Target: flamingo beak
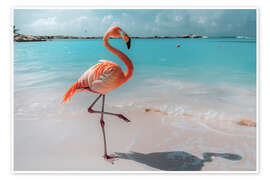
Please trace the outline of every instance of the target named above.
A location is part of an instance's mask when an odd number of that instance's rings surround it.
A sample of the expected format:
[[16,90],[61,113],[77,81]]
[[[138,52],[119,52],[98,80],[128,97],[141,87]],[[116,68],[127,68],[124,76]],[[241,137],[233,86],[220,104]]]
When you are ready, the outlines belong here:
[[126,43],[127,44],[127,48],[130,49],[131,38],[124,32],[121,33],[123,34],[121,34],[123,39]]
[[131,38],[129,38],[127,42],[126,41],[127,47],[129,50],[130,48]]

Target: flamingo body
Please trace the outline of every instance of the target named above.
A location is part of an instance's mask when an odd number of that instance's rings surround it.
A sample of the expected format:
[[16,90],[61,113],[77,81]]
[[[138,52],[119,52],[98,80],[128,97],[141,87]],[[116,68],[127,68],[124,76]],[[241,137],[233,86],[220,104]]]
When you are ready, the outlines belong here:
[[85,72],[83,74],[66,93],[63,100],[63,104],[65,101],[70,100],[71,96],[78,92],[87,91],[100,94],[106,94],[110,91],[117,88],[123,83],[125,82],[125,76],[120,66],[110,61],[106,60],[98,60],[101,62],[91,67]]
[[101,63],[99,63],[93,66],[81,76],[78,80],[80,84],[83,84],[88,85],[89,88],[94,91],[101,94],[106,94],[110,91],[119,87],[124,81],[125,76],[120,66],[110,61],[104,60],[100,60]]

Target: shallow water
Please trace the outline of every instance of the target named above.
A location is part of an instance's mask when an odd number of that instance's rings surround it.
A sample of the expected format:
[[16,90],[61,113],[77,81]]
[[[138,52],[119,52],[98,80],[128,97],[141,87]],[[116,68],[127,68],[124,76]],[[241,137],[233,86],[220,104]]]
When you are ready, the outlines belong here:
[[[248,119],[256,121],[256,39],[224,38],[209,38],[207,39],[132,39],[131,49],[127,50],[124,42],[118,39],[110,40],[113,45],[128,55],[133,62],[135,69],[133,77],[124,85],[108,94],[106,103],[109,108],[120,108],[127,113],[135,108],[153,107],[168,112],[169,118],[175,117],[175,126],[185,124],[181,118],[184,114],[191,114],[194,121],[207,123],[213,121],[233,122],[242,119]],[[73,96],[70,104],[62,105],[61,100],[67,89],[79,78],[82,73],[101,59],[107,59],[115,62],[125,69],[124,65],[117,57],[106,50],[101,39],[91,40],[56,40],[41,42],[14,43],[14,104],[15,120],[27,120],[50,119],[57,117],[78,114],[86,111],[89,105],[96,95],[85,92]],[[180,43],[180,48],[176,48],[176,43]]]

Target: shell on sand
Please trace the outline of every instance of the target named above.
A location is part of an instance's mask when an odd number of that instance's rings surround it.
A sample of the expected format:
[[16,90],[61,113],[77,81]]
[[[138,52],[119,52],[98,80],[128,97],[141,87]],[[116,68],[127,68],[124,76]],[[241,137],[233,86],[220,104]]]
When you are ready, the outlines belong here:
[[256,127],[256,122],[250,121],[252,120],[243,119],[239,121],[238,124],[244,126]]

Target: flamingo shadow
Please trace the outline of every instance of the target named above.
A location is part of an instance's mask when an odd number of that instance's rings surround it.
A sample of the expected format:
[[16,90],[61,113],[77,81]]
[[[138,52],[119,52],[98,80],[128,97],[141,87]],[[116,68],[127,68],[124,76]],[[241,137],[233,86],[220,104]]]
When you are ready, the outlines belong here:
[[230,160],[234,161],[238,161],[242,159],[243,158],[239,155],[227,153],[211,153],[209,152],[203,153],[203,159],[201,159],[191,154],[187,153],[183,151],[176,151],[172,152],[157,152],[145,154],[136,152],[126,153],[116,153],[118,157],[118,158],[132,160],[141,163],[160,170],[173,171],[200,171],[204,165],[205,162],[210,162],[212,161],[212,157],[219,157]]

